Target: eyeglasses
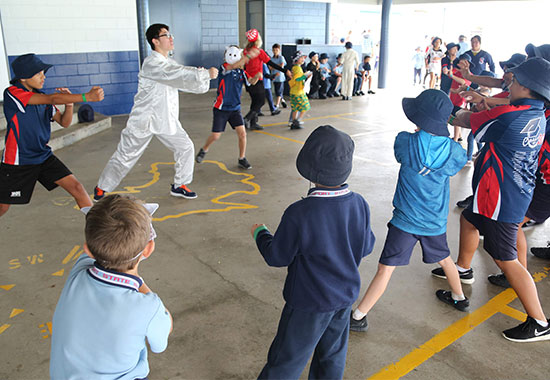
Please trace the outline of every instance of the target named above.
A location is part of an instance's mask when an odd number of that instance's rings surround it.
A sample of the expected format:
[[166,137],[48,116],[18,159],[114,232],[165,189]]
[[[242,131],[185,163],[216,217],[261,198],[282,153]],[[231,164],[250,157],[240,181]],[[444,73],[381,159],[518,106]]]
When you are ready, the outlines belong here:
[[166,37],[170,39],[173,39],[174,37],[174,35],[170,33],[164,33],[166,34],[162,34],[157,37],[158,38],[162,37]]

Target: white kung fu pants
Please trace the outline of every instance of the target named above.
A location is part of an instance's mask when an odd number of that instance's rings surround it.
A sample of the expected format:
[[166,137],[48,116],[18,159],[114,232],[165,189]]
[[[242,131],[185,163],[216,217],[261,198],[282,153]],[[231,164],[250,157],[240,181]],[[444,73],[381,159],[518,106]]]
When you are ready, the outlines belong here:
[[180,127],[175,134],[171,135],[157,134],[150,133],[146,136],[141,133],[139,137],[135,134],[129,128],[125,128],[121,133],[121,138],[116,150],[105,167],[101,175],[97,186],[105,192],[112,192],[133,167],[144,152],[154,135],[169,149],[174,153],[175,167],[174,185],[177,187],[184,184],[186,185],[192,182],[194,166],[194,147],[192,142],[185,130]]
[[345,67],[344,68],[342,73],[341,94],[343,96],[351,97],[353,92],[354,85],[355,71],[353,66],[349,68]]

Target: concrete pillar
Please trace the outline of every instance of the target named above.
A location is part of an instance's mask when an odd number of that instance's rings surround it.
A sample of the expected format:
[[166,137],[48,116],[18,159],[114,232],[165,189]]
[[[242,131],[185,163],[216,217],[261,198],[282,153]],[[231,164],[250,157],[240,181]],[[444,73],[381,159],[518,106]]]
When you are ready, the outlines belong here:
[[381,35],[380,44],[379,68],[378,87],[382,89],[386,87],[386,79],[388,63],[388,59],[389,30],[389,24],[390,12],[392,0],[383,0],[382,5]]
[[145,33],[149,25],[149,0],[136,0],[137,19],[138,23],[139,47],[140,67],[143,61],[149,54],[150,47],[146,39]]

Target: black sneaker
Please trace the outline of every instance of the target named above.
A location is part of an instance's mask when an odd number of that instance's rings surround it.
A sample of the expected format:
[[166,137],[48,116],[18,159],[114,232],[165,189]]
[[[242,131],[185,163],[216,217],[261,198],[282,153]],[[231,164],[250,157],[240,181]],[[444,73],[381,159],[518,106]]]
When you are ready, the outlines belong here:
[[247,161],[246,157],[241,158],[243,159],[238,159],[238,166],[243,169],[251,169],[252,167],[248,161]]
[[368,326],[367,315],[366,315],[360,320],[355,320],[353,317],[353,310],[350,315],[350,329],[351,331],[360,332],[364,332],[368,330]]
[[505,288],[510,288],[511,286],[506,277],[503,273],[499,273],[501,274],[493,274],[488,276],[488,281],[492,284]]
[[200,148],[199,153],[197,155],[195,159],[197,163],[201,163],[203,160],[207,152],[204,151],[203,148]]
[[472,195],[462,200],[457,202],[456,205],[458,207],[463,209],[469,207],[469,206],[473,201],[473,195]]
[[[460,272],[459,270],[459,275],[461,282],[461,283],[470,285],[474,283],[475,279],[474,280],[473,269],[472,267],[465,272]],[[439,268],[434,269],[431,271],[432,275],[438,278],[444,279],[448,279],[447,278],[444,272],[443,268],[439,267]]]
[[503,336],[507,339],[514,342],[533,342],[537,341],[550,340],[550,323],[547,327],[542,327],[533,317],[528,316],[526,321],[515,327],[507,330],[503,331]]
[[287,104],[285,100],[283,98],[281,101],[281,104],[283,108],[287,108]]
[[371,90],[368,90],[368,94],[375,94],[375,92]]
[[255,123],[251,123],[250,128],[250,130],[264,130],[264,127],[260,125]]
[[522,228],[528,228],[533,227],[537,225],[542,224],[530,219],[525,223],[523,224]]
[[299,122],[298,120],[295,120],[291,123],[290,128],[291,130],[302,129],[303,129],[303,127]]
[[281,113],[281,110],[277,108],[271,112],[272,117],[273,116],[277,115]]
[[463,299],[465,300],[458,301],[453,299],[451,291],[447,291],[441,289],[436,291],[436,295],[439,300],[452,306],[458,310],[463,312],[468,311],[469,307],[469,302],[468,298]]
[[182,185],[176,188],[174,184],[172,184],[170,194],[173,196],[178,197],[182,197],[188,199],[193,199],[197,198],[197,194],[189,189],[186,185]]
[[531,253],[535,256],[539,258],[546,259],[550,259],[550,242],[549,245],[546,247],[535,247],[531,248]]

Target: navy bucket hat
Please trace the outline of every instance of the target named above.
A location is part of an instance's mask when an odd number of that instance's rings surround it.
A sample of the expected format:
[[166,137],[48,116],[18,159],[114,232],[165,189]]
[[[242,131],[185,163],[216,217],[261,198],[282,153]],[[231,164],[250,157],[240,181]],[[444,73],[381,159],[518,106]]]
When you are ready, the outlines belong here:
[[447,52],[454,47],[457,47],[457,52],[460,51],[460,45],[456,44],[452,42],[446,45]]
[[298,155],[296,161],[296,166],[299,173],[305,178],[314,183],[327,186],[338,186],[344,184],[351,172],[354,149],[354,143],[349,135],[329,125],[324,125],[317,128],[311,133]]
[[431,134],[439,136],[449,136],[447,123],[453,109],[453,105],[450,99],[443,91],[434,89],[427,89],[415,98],[403,98],[402,105],[404,112],[408,119],[421,129]]
[[32,77],[41,71],[48,72],[46,71],[54,65],[47,64],[42,61],[33,53],[29,53],[18,57],[10,64],[14,74],[14,78],[9,83],[14,84],[17,80],[22,79],[27,79]]
[[527,56],[523,54],[518,53],[514,53],[507,61],[500,61],[499,64],[503,71],[505,66],[506,66],[508,70],[520,64],[526,60]]
[[88,104],[84,104],[80,106],[80,107],[77,114],[79,123],[90,122],[94,120],[94,111],[92,107]]
[[472,57],[468,54],[465,53],[459,56],[459,61],[461,60],[465,60],[469,62],[470,67],[475,67],[475,65],[472,61]]
[[534,58],[530,58],[519,65],[509,70],[514,74],[514,78],[518,81],[519,84],[539,94],[548,101],[550,101],[550,62],[540,57],[536,57]]
[[527,54],[527,58],[540,57],[548,61],[550,61],[550,44],[547,44],[541,45],[537,47],[530,43],[526,46],[525,50]]

